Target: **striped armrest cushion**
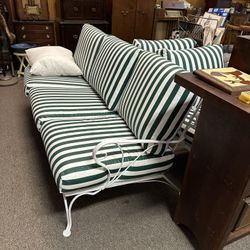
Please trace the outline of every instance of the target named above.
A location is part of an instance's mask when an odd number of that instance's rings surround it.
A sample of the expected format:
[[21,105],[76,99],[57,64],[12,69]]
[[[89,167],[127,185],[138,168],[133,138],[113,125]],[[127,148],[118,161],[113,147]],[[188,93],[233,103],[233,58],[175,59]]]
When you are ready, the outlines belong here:
[[164,57],[168,60],[178,65],[188,71],[192,72],[197,69],[201,69],[220,68],[224,67],[223,52],[223,50],[222,45],[210,45],[212,46],[207,46],[190,49],[184,50],[178,50],[178,51],[163,49],[159,50],[157,53]]
[[104,40],[91,70],[89,78],[89,83],[99,94],[103,98],[109,109],[113,110],[117,110],[118,103],[125,87],[129,80],[140,50],[132,45],[125,42],[113,36],[110,36]]
[[146,51],[153,52],[157,52],[157,50],[165,48],[166,49],[174,50],[185,49],[193,48],[196,46],[197,42],[194,40],[190,38],[182,38],[184,39],[160,40],[148,40],[138,39],[134,39],[133,44],[137,47]]
[[[133,74],[129,83],[120,102],[118,112],[124,119],[137,138],[142,139],[146,139],[167,140],[176,133],[182,120],[195,98],[194,94],[174,83],[174,77],[177,72],[183,72],[183,70],[178,66],[155,54],[143,52],[140,55]],[[163,146],[156,146],[148,152],[155,154],[163,154],[166,148]],[[148,144],[143,146],[147,148]]]
[[76,63],[82,71],[85,79],[88,80],[89,74],[92,66],[103,40],[107,35],[103,32],[95,27],[89,24],[85,24],[82,29],[77,45],[74,55],[74,59]]

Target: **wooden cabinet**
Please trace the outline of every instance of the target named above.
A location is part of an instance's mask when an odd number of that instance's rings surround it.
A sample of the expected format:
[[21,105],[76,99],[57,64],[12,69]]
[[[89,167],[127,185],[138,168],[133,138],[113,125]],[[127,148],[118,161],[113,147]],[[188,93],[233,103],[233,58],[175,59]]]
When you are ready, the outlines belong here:
[[60,25],[61,45],[73,51],[74,51],[77,43],[82,26],[86,23],[89,23],[97,27],[107,33],[110,33],[111,24],[110,23],[111,18],[112,0],[60,0],[60,6],[61,18]]
[[199,245],[199,249],[206,250],[221,250],[225,244],[245,235],[250,233],[249,203],[250,189],[250,164],[249,160],[250,118],[250,106],[241,102],[236,96],[229,95],[207,83],[201,80],[192,73],[176,74],[175,79],[176,83],[189,90],[195,94],[203,98],[203,102],[188,163],[185,174],[180,196],[175,213],[175,222],[186,226],[194,235]]
[[128,42],[132,42],[134,38],[151,39],[152,35],[154,14],[155,0],[117,0],[113,2],[112,17],[112,34]]
[[[78,21],[79,22],[73,21],[65,21],[60,24],[61,38],[61,42],[63,46],[73,51],[75,50],[78,40],[82,27],[84,24],[84,22]],[[96,21],[91,23],[98,28],[102,30],[107,33],[109,32],[109,28],[110,26],[108,22],[101,21],[101,22]]]
[[14,21],[14,25],[16,36],[17,42],[21,42],[34,43],[38,45],[38,46],[55,45],[57,44],[56,31],[56,26],[55,22],[51,21]]

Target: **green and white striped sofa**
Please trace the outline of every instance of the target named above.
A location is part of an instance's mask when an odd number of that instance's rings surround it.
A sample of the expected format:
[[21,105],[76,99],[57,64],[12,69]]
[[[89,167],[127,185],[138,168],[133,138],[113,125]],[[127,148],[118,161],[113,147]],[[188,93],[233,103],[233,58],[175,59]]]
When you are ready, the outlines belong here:
[[175,84],[174,77],[177,72],[185,72],[182,68],[177,65],[154,53],[146,52],[113,36],[109,36],[87,23],[83,27],[74,56],[77,63],[83,73],[83,77],[47,77],[31,76],[28,68],[25,73],[25,87],[31,106],[32,113],[44,144],[50,166],[56,185],[64,200],[67,220],[67,226],[64,232],[64,236],[70,236],[72,224],[71,210],[75,200],[83,195],[93,195],[107,188],[134,183],[154,181],[169,183],[164,172],[173,165],[174,155],[171,147],[171,143],[178,143],[174,140],[183,120],[196,98],[193,93]]

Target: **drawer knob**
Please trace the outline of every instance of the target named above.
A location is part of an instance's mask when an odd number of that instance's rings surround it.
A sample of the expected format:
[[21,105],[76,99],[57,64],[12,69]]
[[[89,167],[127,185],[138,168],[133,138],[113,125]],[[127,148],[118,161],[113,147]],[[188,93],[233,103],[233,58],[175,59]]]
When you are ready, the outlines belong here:
[[73,9],[74,12],[78,12],[79,10],[79,8],[74,6]]
[[45,36],[48,38],[50,38],[50,35],[48,34]]
[[25,34],[21,37],[24,39],[26,39],[26,34]]
[[21,30],[24,30],[26,28],[23,26],[22,25]]
[[47,26],[44,28],[47,30],[50,28]]
[[78,39],[78,35],[74,34],[73,37],[74,39]]
[[93,7],[92,9],[91,7],[91,12],[96,13],[97,9]]
[[129,11],[121,11],[121,14],[124,16],[128,15]]
[[137,13],[143,15],[147,14],[146,13],[145,11],[138,10]]

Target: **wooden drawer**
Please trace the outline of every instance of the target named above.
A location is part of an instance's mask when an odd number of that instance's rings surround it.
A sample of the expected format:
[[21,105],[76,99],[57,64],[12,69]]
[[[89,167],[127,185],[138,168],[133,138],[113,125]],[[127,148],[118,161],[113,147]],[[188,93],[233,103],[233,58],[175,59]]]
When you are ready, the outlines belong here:
[[54,32],[54,28],[52,24],[26,24],[16,23],[15,26],[16,32],[24,31],[28,31],[45,32]]
[[63,0],[62,3],[62,11],[63,19],[73,20],[77,20],[84,19],[84,10],[83,1],[81,0]]
[[104,0],[63,0],[62,3],[62,9],[63,19],[66,20],[100,20],[105,19],[105,5]]
[[53,41],[54,41],[54,34],[52,33],[41,33],[37,32],[33,31],[35,32],[18,32],[16,33],[17,37],[18,40],[22,40],[23,41],[27,40],[31,41],[29,40],[34,40],[35,43],[36,40]]
[[245,204],[239,219],[236,226],[236,230],[246,226],[250,225],[250,197],[249,197],[245,199]]
[[105,19],[105,9],[104,0],[85,0],[85,19],[91,20],[95,19],[96,20],[100,19],[99,20]]

